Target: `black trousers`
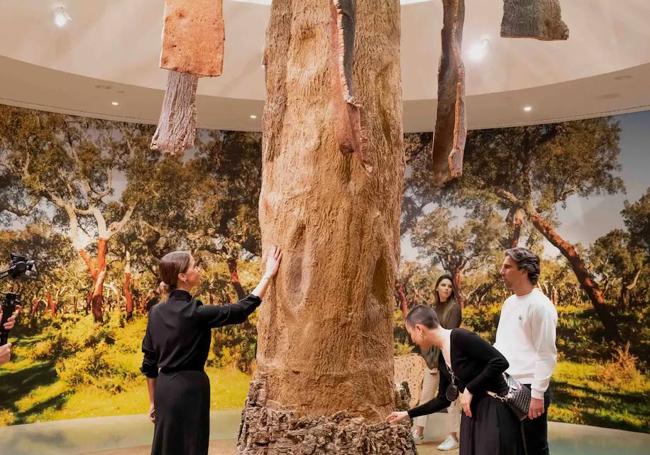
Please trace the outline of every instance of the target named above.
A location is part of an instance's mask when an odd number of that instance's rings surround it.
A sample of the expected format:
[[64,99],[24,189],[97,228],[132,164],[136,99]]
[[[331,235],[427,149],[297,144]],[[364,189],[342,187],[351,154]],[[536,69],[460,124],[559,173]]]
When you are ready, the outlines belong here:
[[[551,402],[550,386],[544,394],[544,413],[539,417],[532,420],[526,419],[522,422],[522,434],[526,451],[526,455],[549,455],[548,436],[548,408]],[[531,384],[524,384],[526,387],[531,388]]]
[[196,371],[187,370],[171,373],[160,373],[157,379],[154,395],[156,418],[151,455],[207,455],[209,443],[209,420],[210,386],[208,377],[204,371]]

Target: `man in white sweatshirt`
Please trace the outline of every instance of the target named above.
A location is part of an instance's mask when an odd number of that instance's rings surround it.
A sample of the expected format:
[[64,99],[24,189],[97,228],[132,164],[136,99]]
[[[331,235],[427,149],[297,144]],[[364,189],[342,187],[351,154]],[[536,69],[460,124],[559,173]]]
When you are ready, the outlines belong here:
[[500,273],[508,289],[515,293],[504,301],[497,330],[495,346],[506,358],[510,365],[507,372],[512,376],[531,389],[531,403],[528,418],[521,424],[527,455],[549,454],[547,435],[547,412],[550,401],[549,382],[557,361],[556,338],[557,313],[553,304],[536,286],[540,272],[540,262],[537,256],[526,248],[507,249]]

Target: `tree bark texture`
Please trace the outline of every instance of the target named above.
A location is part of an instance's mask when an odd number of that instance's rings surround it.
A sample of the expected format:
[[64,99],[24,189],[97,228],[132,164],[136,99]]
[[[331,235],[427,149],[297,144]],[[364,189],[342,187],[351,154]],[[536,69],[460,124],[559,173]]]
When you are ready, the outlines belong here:
[[532,38],[540,40],[567,40],[569,36],[569,30],[566,24],[561,20],[561,9],[559,0],[504,0],[504,11],[501,26],[501,37],[508,38]]
[[400,42],[400,1],[357,0],[353,76],[359,103],[364,106],[360,117],[364,140],[364,163],[357,154],[341,154],[336,128],[339,92],[329,83],[340,69],[331,63],[332,25],[331,0],[275,0],[272,6],[265,53],[267,96],[263,122],[263,176],[259,207],[263,246],[266,253],[274,243],[284,248],[283,264],[260,309],[258,328],[258,367],[243,414],[239,446],[241,454],[286,453],[336,453],[345,454],[416,453],[405,426],[388,426],[383,421],[394,405],[392,318],[395,279],[399,257],[399,217],[404,168],[399,50]]
[[441,32],[442,51],[438,74],[438,88],[437,111],[433,145],[433,151],[432,166],[434,183],[441,186],[448,181],[461,175],[464,150],[467,132],[464,101],[465,91],[465,72],[462,57],[462,39],[464,20],[464,0],[443,0],[443,28]]

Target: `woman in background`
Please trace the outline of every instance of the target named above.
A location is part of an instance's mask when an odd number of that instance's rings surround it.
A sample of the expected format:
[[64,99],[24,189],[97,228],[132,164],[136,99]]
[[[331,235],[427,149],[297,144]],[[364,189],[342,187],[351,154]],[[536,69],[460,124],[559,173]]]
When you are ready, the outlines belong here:
[[[434,301],[432,306],[436,313],[441,326],[446,329],[452,329],[460,326],[462,317],[461,309],[456,299],[457,293],[450,275],[440,275],[435,284],[434,291]],[[440,350],[435,345],[425,350],[420,347],[420,353],[426,364],[419,400],[419,404],[427,402],[434,398],[438,392],[440,377],[438,361]],[[459,441],[458,432],[460,425],[460,408],[456,400],[447,410],[452,430],[445,440],[436,449],[444,451],[456,449]],[[428,416],[424,415],[416,418],[413,423],[412,434],[416,444],[422,443],[424,439],[424,430],[428,423]],[[402,312],[406,318],[408,312],[408,308],[402,307]]]

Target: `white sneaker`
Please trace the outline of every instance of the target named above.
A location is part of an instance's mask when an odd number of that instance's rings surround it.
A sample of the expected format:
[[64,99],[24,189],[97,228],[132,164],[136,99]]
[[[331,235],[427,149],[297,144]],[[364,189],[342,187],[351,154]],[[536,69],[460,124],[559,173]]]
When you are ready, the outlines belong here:
[[458,442],[453,436],[449,435],[437,448],[440,451],[447,451],[456,449],[460,446]]
[[416,445],[422,444],[424,440],[423,433],[421,436],[414,428],[411,432],[411,435]]

